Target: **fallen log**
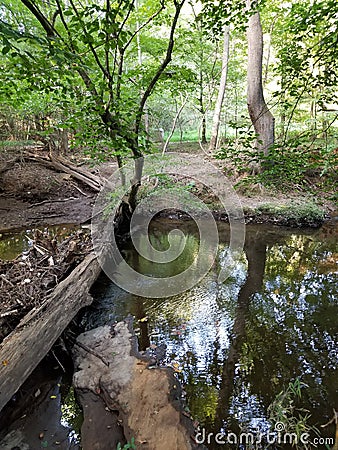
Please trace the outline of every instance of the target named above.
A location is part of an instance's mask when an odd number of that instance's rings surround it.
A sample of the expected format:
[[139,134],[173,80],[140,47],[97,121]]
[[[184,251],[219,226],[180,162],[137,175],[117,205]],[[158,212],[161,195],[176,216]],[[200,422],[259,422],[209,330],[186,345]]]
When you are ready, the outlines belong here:
[[29,159],[45,166],[49,168],[53,168],[58,171],[66,173],[70,175],[74,178],[84,183],[90,187],[95,191],[98,192],[101,190],[104,180],[101,180],[100,178],[86,170],[75,165],[62,158],[62,160],[58,157],[46,158],[32,154],[30,154]]
[[101,269],[94,253],[90,253],[71,273],[67,278],[60,282],[39,308],[33,310],[25,316],[13,332],[6,337],[0,345],[0,410],[1,410],[43,358],[50,350],[55,342],[81,308],[90,304],[92,300],[89,290],[98,277]]

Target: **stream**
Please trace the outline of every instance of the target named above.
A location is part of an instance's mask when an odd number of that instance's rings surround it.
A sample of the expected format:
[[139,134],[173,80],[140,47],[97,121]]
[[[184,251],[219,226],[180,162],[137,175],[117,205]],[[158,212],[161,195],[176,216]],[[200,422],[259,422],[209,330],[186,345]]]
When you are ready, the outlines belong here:
[[[236,436],[244,432],[267,434],[277,424],[287,430],[317,426],[322,437],[334,437],[334,424],[320,428],[332,418],[334,408],[338,410],[338,378],[336,373],[338,362],[337,319],[337,263],[338,259],[337,226],[328,225],[319,230],[295,230],[269,226],[247,226],[245,246],[234,271],[223,283],[217,283],[217,274],[229,244],[229,230],[227,224],[219,223],[220,244],[216,263],[206,277],[194,288],[174,297],[155,299],[140,297],[123,291],[102,274],[93,287],[94,303],[82,314],[81,321],[84,328],[89,329],[121,320],[129,314],[134,316],[135,333],[138,337],[140,350],[156,358],[158,364],[171,366],[182,385],[186,410],[199,424],[201,431],[200,440],[211,450],[222,448],[248,448],[233,441],[233,445],[216,444],[215,435],[221,431]],[[55,360],[38,367],[45,375],[32,377],[41,381],[29,391],[36,408],[30,405],[29,417],[13,420],[9,430],[29,430],[40,446],[29,448],[79,448],[81,413],[78,408],[69,382],[71,374],[64,374]],[[142,257],[128,244],[124,250],[125,258],[134,269],[149,276],[166,277],[180,272],[191,264],[199,246],[197,230],[188,220],[178,223],[163,218],[152,222],[149,239],[157,250],[166,250],[168,246],[167,233],[178,225],[186,236],[186,247],[179,259],[167,264],[153,264]],[[48,416],[44,424],[33,417]],[[318,448],[329,448],[323,439]],[[39,394],[45,391],[44,400]],[[20,404],[18,399],[12,409]]]

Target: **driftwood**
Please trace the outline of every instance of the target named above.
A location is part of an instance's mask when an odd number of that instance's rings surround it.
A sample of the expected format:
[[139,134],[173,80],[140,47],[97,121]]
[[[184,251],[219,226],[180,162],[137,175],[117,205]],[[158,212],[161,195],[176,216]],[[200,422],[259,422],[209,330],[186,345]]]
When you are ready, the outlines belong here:
[[95,191],[98,192],[101,190],[104,180],[97,176],[91,173],[87,170],[73,164],[61,156],[57,156],[49,155],[49,157],[45,157],[31,153],[28,155],[28,159],[39,163],[47,167],[52,168],[70,175],[74,178],[84,183],[90,187]]
[[26,314],[34,308],[38,308],[46,301],[46,297],[52,292],[56,285],[68,276],[72,269],[84,259],[85,255],[89,253],[91,246],[90,235],[83,230],[79,230],[60,242],[59,238],[47,230],[43,232],[36,229],[32,238],[26,236],[29,243],[29,249],[12,261],[0,261],[0,342],[8,335]]
[[90,304],[93,300],[88,291],[97,278],[101,269],[94,254],[90,253],[71,273],[68,277],[58,284],[54,290],[40,307],[27,314],[14,331],[4,339],[0,346],[0,410],[1,410],[51,348],[57,339],[81,308]]
[[17,162],[32,161],[36,162],[46,167],[54,169],[60,172],[63,172],[82,182],[90,187],[97,192],[101,191],[102,186],[106,180],[93,174],[84,168],[76,165],[59,155],[55,155],[51,154],[47,155],[32,153],[32,149],[17,156],[10,160],[6,161],[2,164],[0,164],[0,175],[5,172],[11,169]]

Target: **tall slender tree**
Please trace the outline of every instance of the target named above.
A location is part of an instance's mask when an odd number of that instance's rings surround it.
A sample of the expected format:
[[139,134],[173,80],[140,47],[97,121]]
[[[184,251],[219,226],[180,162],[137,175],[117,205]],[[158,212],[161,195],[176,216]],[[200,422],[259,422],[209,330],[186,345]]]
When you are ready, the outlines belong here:
[[223,42],[222,67],[219,88],[214,112],[212,130],[210,142],[209,147],[209,151],[213,151],[216,149],[218,140],[219,130],[221,119],[221,113],[226,89],[228,69],[229,57],[229,48],[230,34],[230,30],[228,24],[225,27]]
[[[250,15],[247,32],[248,44],[247,88],[247,100],[249,115],[257,137],[256,148],[267,156],[270,148],[274,143],[274,118],[268,107],[264,97],[262,77],[263,49],[263,35],[260,17],[260,13],[257,11]],[[252,8],[253,0],[247,0],[247,9]]]

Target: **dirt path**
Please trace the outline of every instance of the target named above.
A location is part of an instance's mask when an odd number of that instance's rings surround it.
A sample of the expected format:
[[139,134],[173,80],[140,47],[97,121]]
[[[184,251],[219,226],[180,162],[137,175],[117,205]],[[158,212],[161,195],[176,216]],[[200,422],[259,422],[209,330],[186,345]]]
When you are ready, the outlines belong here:
[[[30,228],[43,225],[72,224],[83,223],[91,218],[92,210],[97,194],[89,186],[67,174],[44,166],[36,162],[19,159],[9,168],[2,170],[17,154],[0,154],[0,232],[23,228]],[[313,213],[307,210],[315,204],[314,198],[302,192],[297,192],[285,194],[281,192],[271,192],[258,185],[253,185],[237,192],[247,219],[247,223],[263,223],[267,222],[284,225],[299,226],[308,224],[302,222],[283,220],[283,218],[299,213],[299,206],[305,206],[304,215]],[[117,169],[116,163],[104,163],[94,167],[89,166],[90,161],[79,156],[77,163],[98,177],[107,178]],[[335,205],[322,195],[319,199],[322,207],[325,211],[327,216],[335,214]],[[206,156],[198,152],[192,156],[198,159]],[[224,211],[217,211],[216,217],[224,215]],[[211,162],[217,166],[221,167],[219,162],[212,160]],[[200,193],[203,199],[203,187]],[[171,150],[176,151],[175,146]]]

